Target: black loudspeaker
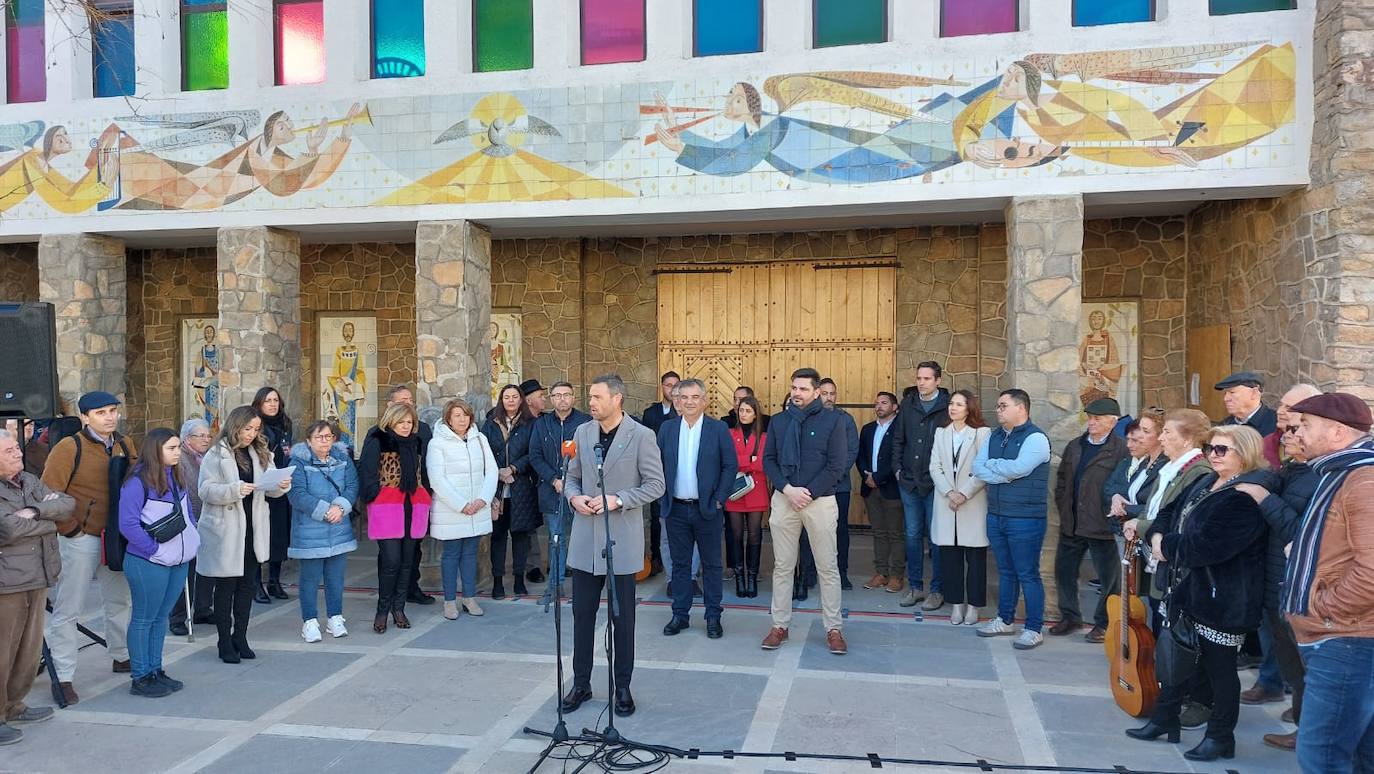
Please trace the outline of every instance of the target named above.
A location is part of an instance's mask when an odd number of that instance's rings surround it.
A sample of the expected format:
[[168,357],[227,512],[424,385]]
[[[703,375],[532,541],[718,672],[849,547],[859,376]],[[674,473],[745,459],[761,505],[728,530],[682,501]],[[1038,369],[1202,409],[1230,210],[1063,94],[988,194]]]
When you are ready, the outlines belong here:
[[51,418],[57,415],[59,407],[56,355],[55,311],[52,304],[0,302],[0,417],[25,417],[31,419]]

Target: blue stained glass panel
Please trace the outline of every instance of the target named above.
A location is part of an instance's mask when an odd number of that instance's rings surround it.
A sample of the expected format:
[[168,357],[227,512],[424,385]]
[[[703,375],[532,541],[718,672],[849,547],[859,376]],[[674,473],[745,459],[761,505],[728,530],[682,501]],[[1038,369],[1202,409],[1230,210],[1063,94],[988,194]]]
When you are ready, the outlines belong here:
[[1154,21],[1154,0],[1073,0],[1073,26],[1094,26],[1123,23]]
[[372,0],[372,36],[373,60],[372,77],[377,78],[406,77],[422,76],[425,72],[424,0]]
[[762,0],[695,0],[694,14],[695,56],[709,56],[759,52],[762,48]]
[[125,96],[135,94],[134,18],[132,12],[103,16],[95,20],[92,27],[93,41],[92,57],[94,81],[94,93],[95,97]]

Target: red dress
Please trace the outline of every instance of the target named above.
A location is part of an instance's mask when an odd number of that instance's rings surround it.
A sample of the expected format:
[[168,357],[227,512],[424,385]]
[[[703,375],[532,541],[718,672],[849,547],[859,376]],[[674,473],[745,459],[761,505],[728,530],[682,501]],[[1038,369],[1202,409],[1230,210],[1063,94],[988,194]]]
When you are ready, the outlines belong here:
[[752,434],[746,443],[742,430],[737,427],[730,430],[740,472],[752,474],[756,485],[751,492],[738,500],[727,502],[724,509],[728,512],[764,512],[769,510],[769,495],[763,467],[763,455],[767,434]]

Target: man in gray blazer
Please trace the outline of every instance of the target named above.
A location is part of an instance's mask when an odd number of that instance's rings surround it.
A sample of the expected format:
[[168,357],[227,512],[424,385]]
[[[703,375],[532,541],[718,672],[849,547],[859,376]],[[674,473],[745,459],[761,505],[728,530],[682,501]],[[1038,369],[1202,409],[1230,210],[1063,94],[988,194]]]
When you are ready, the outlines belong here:
[[[563,710],[571,713],[592,697],[591,678],[596,620],[603,588],[612,578],[619,609],[612,622],[615,663],[613,669],[615,687],[614,710],[619,717],[633,714],[636,708],[629,688],[634,664],[635,576],[643,567],[644,530],[643,518],[646,507],[665,493],[665,479],[655,433],[623,412],[625,385],[619,376],[612,374],[594,378],[589,389],[589,412],[595,421],[582,424],[573,435],[578,448],[567,470],[564,491],[575,513],[569,540],[567,563],[572,572],[572,606],[574,621],[573,686],[563,699]],[[614,566],[607,572],[605,510],[609,509],[610,537],[614,544]],[[604,493],[598,481],[597,456],[602,456],[601,473],[604,480]]]

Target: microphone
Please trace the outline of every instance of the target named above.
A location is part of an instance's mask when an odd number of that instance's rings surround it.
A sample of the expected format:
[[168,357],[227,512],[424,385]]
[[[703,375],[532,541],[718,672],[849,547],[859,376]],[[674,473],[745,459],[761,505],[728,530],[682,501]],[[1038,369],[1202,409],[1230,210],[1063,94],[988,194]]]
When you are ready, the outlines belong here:
[[595,445],[593,450],[594,454],[594,461],[597,468],[599,471],[601,469],[604,461],[604,447],[599,443]]
[[576,456],[577,448],[577,444],[575,440],[570,439],[562,441],[561,450],[561,456],[570,459]]

